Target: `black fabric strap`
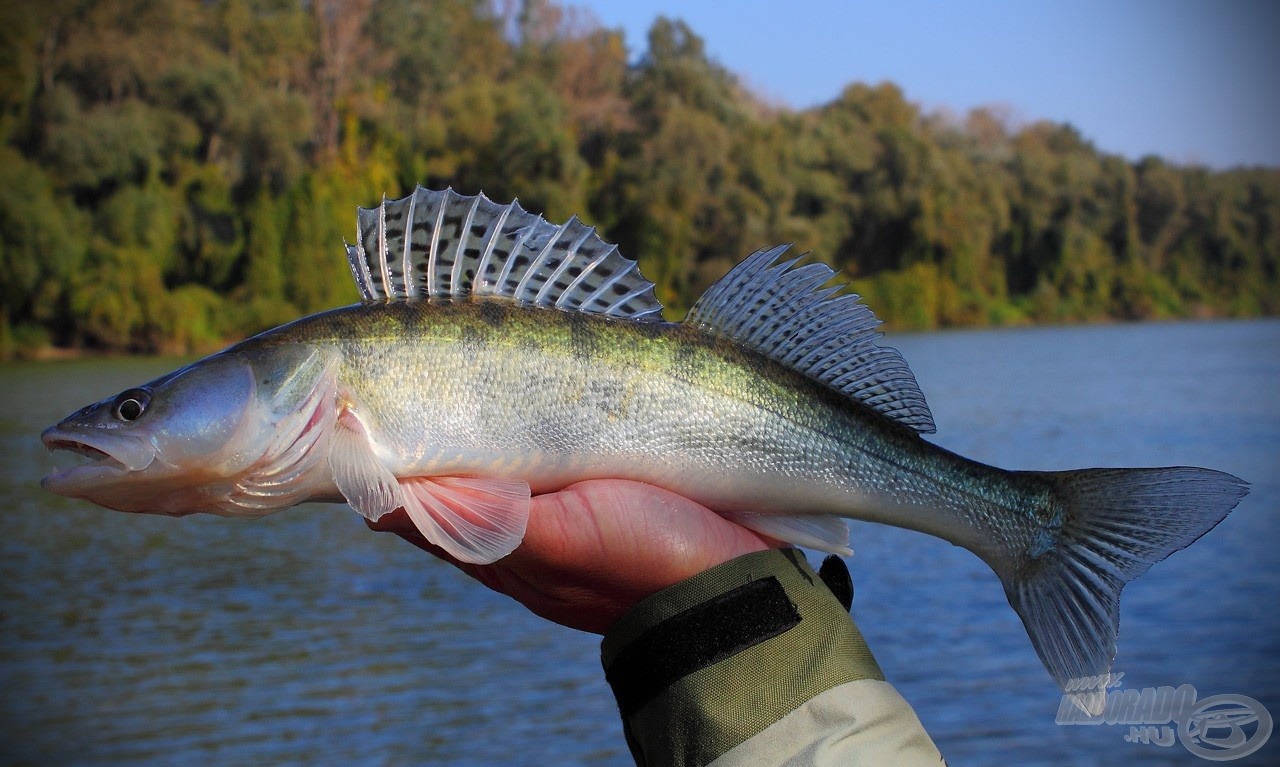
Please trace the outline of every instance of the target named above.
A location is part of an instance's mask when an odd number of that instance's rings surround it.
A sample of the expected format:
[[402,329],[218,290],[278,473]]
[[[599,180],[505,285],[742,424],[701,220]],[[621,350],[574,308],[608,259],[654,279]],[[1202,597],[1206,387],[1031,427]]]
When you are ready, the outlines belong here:
[[606,678],[613,689],[623,718],[631,715],[678,680],[782,633],[801,622],[800,614],[775,576],[748,582],[712,600],[673,616],[643,633],[620,654],[606,671]]
[[851,609],[854,593],[854,588],[848,569],[843,560],[834,555],[826,557],[819,568],[819,576],[847,612]]

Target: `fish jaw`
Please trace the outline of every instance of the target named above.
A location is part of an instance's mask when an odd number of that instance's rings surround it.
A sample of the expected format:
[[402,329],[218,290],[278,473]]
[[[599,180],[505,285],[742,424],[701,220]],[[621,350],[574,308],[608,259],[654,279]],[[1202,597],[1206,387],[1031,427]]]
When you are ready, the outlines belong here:
[[155,457],[155,447],[136,439],[114,435],[85,435],[54,426],[44,431],[40,437],[47,450],[75,453],[88,459],[88,463],[82,463],[52,472],[41,480],[42,487],[53,493],[70,497],[81,497],[86,488],[123,477],[131,471],[140,470],[151,464]]
[[86,500],[104,507],[123,512],[181,516],[204,511],[218,511],[209,507],[211,499],[207,488],[225,483],[217,470],[186,467],[165,462],[153,444],[127,435],[80,433],[55,426],[42,433],[42,443],[52,452],[69,452],[84,457],[87,461],[53,471],[41,479],[41,487],[47,491],[65,497]]
[[[192,481],[188,473],[159,459],[156,447],[149,442],[129,435],[82,433],[54,426],[41,433],[42,443],[51,451],[65,451],[83,456],[87,461],[54,471],[42,478],[41,485],[47,491],[67,497],[87,500],[112,509],[129,512],[156,513],[176,516],[185,514],[189,499],[183,497],[183,487]],[[140,491],[135,477],[146,475],[144,491]]]

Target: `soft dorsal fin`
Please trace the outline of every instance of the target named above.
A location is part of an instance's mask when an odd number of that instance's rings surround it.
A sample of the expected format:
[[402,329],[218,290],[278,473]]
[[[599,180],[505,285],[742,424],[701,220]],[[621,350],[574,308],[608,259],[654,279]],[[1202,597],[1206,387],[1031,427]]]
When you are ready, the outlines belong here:
[[797,266],[798,259],[777,263],[789,246],[785,245],[755,252],[708,289],[695,304],[684,321],[738,341],[918,431],[931,434],[935,429],[933,419],[917,382],[899,351],[874,343],[882,335],[874,330],[881,322],[856,294],[843,291],[843,286],[821,287],[835,275],[832,269],[818,262]]
[[535,305],[643,321],[660,321],[661,304],[654,298],[654,285],[641,275],[635,262],[627,259],[575,217],[558,227],[522,209],[517,202],[502,206],[481,195],[463,196],[450,190],[431,191],[418,187],[410,196],[358,211],[358,238],[355,245],[347,245],[348,259],[363,301],[395,301],[475,295],[503,296]]

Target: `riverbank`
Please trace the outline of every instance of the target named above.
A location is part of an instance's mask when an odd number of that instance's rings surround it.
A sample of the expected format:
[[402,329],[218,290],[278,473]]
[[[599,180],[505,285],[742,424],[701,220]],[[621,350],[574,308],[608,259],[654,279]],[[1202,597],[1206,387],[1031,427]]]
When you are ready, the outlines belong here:
[[[0,362],[21,361],[53,361],[103,358],[201,356],[213,353],[252,335],[232,336],[221,340],[196,343],[161,342],[151,349],[133,349],[121,347],[66,347],[50,344],[46,334],[32,334],[23,339],[21,334],[0,334]],[[1120,324],[1197,322],[1201,321],[1267,319],[1269,315],[1235,316],[1216,311],[1207,305],[1199,305],[1186,315],[1139,318],[1104,316],[1075,320],[1038,322],[1018,313],[996,314],[997,322],[959,323],[933,327],[919,325],[915,323],[886,321],[882,329],[889,336],[904,334],[959,330],[991,330],[1011,328],[1054,328],[1100,326]]]

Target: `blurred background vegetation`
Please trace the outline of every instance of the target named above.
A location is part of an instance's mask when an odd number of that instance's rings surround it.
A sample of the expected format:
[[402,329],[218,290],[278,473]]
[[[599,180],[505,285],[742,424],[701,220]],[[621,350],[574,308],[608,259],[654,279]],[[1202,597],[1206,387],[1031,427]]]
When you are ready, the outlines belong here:
[[829,104],[799,112],[768,104],[707,56],[698,34],[679,21],[658,18],[638,59],[630,63],[621,33],[547,0],[43,0],[37,3],[2,1],[0,20],[0,358],[55,348],[177,352],[205,349],[306,313],[356,300],[341,245],[354,236],[354,208],[406,193],[417,184],[520,201],[555,222],[576,212],[640,263],[676,316],[736,260],[759,247],[787,241],[845,271],[879,314],[897,328],[1271,314],[1280,310],[1280,170],[1262,168],[1213,171],[1148,157],[1136,162],[1098,151],[1068,124],[1010,125],[998,112],[980,109],[960,118],[924,113],[892,84],[851,84]]

